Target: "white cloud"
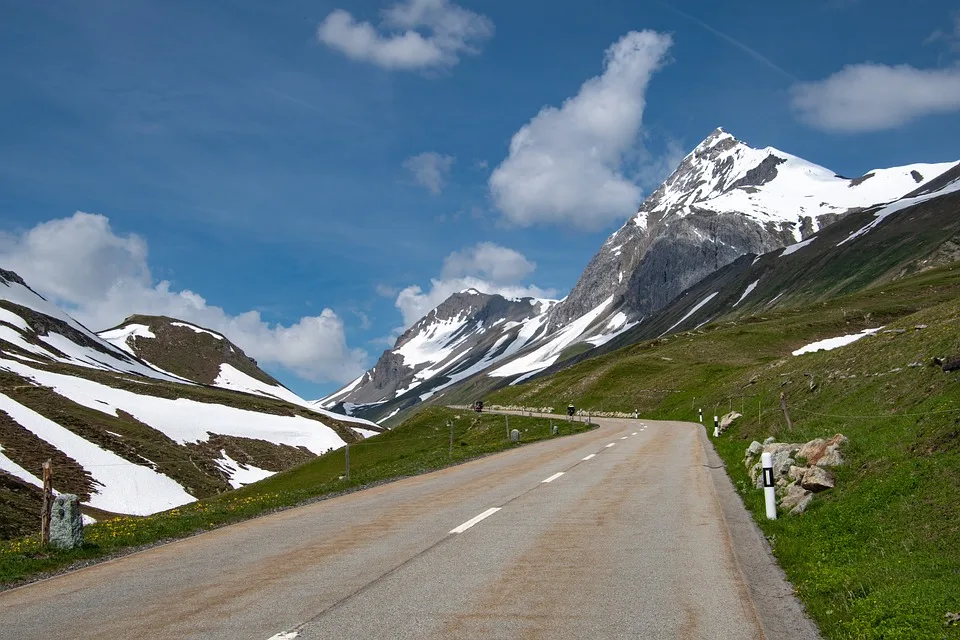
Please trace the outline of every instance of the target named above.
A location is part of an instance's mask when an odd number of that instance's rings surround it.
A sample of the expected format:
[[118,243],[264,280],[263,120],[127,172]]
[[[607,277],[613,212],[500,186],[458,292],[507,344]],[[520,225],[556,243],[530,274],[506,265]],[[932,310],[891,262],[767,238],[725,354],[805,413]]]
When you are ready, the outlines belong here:
[[818,129],[837,132],[861,132],[891,129],[923,116],[947,113],[960,110],[960,66],[942,69],[921,70],[907,65],[892,66],[867,63],[849,66],[821,81],[800,83],[791,87],[792,105],[802,121]]
[[331,310],[325,308],[319,316],[305,317],[289,326],[267,324],[253,309],[235,316],[206,302],[203,297],[189,290],[173,290],[169,281],[154,282],[147,261],[147,243],[135,234],[118,235],[113,232],[108,217],[78,211],[72,217],[45,222],[21,234],[4,236],[0,241],[0,265],[21,275],[31,287],[60,304],[87,327],[98,330],[113,326],[131,314],[164,315],[190,321],[222,333],[262,364],[277,364],[307,380],[347,382],[365,370],[367,355],[363,350],[349,348],[346,343],[343,321]]
[[447,279],[475,275],[497,284],[519,282],[536,270],[536,264],[528,260],[519,252],[490,242],[482,242],[472,247],[453,252],[445,258],[441,273],[442,278]]
[[493,36],[494,26],[490,19],[445,0],[407,0],[393,5],[382,12],[381,31],[368,22],[359,22],[347,11],[340,9],[331,12],[318,28],[317,35],[319,41],[355,60],[371,63],[389,70],[418,70],[451,68],[458,63],[460,54],[477,55],[482,42]]
[[561,108],[545,107],[512,137],[508,156],[491,174],[489,185],[493,200],[509,221],[525,227],[540,222],[568,224],[587,229],[598,228],[633,213],[641,197],[640,187],[623,175],[625,159],[637,142],[641,129],[646,89],[653,73],[661,67],[672,41],[669,35],[644,31],[628,33],[606,51],[604,74],[585,81],[576,96],[565,101]]
[[405,159],[402,166],[411,173],[416,182],[436,195],[440,193],[445,185],[446,179],[455,160],[454,156],[448,156],[433,152],[425,152]]
[[395,304],[402,314],[405,327],[409,327],[453,294],[471,288],[490,294],[498,294],[510,298],[526,297],[549,298],[555,295],[557,291],[520,283],[535,270],[536,265],[514,250],[484,241],[472,247],[453,252],[445,258],[440,278],[433,278],[429,289],[425,291],[419,285],[410,285],[398,293]]

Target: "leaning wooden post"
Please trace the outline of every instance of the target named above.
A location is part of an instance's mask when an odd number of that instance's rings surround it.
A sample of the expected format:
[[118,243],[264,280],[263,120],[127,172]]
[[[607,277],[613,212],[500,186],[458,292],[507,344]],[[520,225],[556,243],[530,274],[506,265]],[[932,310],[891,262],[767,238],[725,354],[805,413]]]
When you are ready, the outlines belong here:
[[53,498],[52,479],[52,461],[49,459],[42,464],[43,486],[42,511],[41,518],[41,544],[45,546],[49,544],[50,534],[50,523]]
[[784,392],[781,392],[780,397],[780,402],[784,415],[787,425],[788,430],[792,432],[792,422],[789,415],[785,394]]

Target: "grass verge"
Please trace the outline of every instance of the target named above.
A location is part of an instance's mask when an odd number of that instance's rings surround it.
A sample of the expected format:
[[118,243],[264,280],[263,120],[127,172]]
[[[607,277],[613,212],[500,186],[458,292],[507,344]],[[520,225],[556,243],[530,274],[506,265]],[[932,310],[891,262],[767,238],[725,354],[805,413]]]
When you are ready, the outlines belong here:
[[[345,450],[339,449],[254,484],[148,517],[119,517],[85,527],[85,545],[67,552],[40,547],[38,535],[0,542],[0,586],[10,586],[44,573],[62,569],[76,563],[114,555],[146,545],[184,537],[274,511],[383,482],[432,471],[482,456],[552,437],[549,418],[509,416],[509,427],[521,431],[520,443],[509,442],[505,416],[458,411],[440,407],[432,407],[413,417],[400,427],[349,447],[350,477],[346,479]],[[561,436],[588,430],[587,425],[556,420]],[[452,449],[449,425],[454,424]]]

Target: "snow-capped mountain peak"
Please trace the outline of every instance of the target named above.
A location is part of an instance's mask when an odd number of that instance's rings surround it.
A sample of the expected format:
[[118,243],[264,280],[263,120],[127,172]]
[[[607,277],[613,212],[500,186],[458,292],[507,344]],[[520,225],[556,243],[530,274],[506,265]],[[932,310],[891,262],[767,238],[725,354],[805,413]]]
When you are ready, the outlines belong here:
[[953,163],[921,164],[872,171],[856,179],[845,178],[828,169],[772,147],[754,148],[719,127],[684,157],[674,172],[644,200],[635,214],[603,244],[566,300],[552,311],[549,326],[553,331],[594,309],[609,296],[622,300],[628,315],[639,317],[657,310],[685,288],[745,253],[760,254],[796,243],[852,211],[893,201],[944,173]]

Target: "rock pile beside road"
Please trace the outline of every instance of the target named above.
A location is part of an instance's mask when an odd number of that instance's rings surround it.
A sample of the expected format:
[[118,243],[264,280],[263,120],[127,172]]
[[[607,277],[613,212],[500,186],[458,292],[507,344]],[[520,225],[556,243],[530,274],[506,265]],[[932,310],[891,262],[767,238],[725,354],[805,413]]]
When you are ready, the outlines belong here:
[[762,488],[763,479],[760,458],[762,453],[771,453],[773,460],[773,472],[780,508],[792,515],[803,513],[813,500],[814,494],[831,489],[836,485],[834,475],[830,469],[843,463],[841,448],[848,440],[844,435],[838,434],[828,439],[818,438],[805,443],[781,443],[770,437],[763,443],[754,440],[746,450],[744,464],[749,470],[750,477],[758,488]]

